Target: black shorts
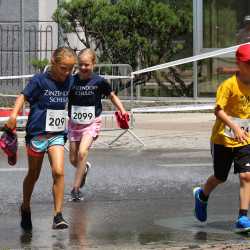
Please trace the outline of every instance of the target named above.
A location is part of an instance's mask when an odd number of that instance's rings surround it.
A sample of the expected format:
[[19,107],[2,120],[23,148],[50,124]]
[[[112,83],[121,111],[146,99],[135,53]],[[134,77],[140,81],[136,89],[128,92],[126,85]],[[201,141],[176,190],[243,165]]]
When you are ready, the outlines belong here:
[[213,159],[214,175],[216,178],[222,181],[226,181],[231,167],[232,163],[234,163],[234,173],[239,173],[250,172],[250,145],[246,145],[241,147],[226,147],[222,145],[214,144],[212,142],[211,147],[211,151]]

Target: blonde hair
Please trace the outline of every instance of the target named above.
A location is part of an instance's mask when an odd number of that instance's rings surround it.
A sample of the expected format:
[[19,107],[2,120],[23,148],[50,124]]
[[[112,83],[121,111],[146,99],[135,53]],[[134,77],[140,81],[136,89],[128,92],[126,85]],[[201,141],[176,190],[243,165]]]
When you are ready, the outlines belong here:
[[86,55],[85,54],[90,56],[91,59],[93,64],[96,64],[96,55],[95,51],[89,48],[84,48],[86,49],[82,49],[78,54],[78,60],[82,55]]
[[66,57],[73,58],[75,61],[76,63],[77,59],[76,54],[74,50],[70,48],[66,47],[60,47],[56,49],[53,54],[52,57],[55,63],[61,63]]

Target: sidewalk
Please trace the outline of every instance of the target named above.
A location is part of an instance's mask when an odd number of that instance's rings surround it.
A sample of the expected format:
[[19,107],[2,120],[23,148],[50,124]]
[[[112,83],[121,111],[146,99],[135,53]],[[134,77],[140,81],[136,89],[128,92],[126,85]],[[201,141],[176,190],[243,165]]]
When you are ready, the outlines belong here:
[[[146,145],[142,146],[130,133],[126,133],[110,147],[108,144],[112,142],[115,138],[123,132],[123,130],[106,131],[102,131],[99,137],[93,145],[93,148],[116,148],[133,149],[137,148],[146,149],[204,149],[206,150],[210,148],[210,136],[215,117],[213,113],[149,113],[143,114],[137,113],[133,116],[135,120],[134,127],[130,130]],[[19,146],[24,145],[24,140],[25,132],[19,130],[18,134]]]
[[[215,117],[213,113],[149,113],[147,114],[135,114],[135,124],[132,130],[143,142],[145,144],[144,149],[178,149],[182,148],[189,149],[210,149],[210,136]],[[126,148],[134,148],[141,147],[140,143],[128,133],[127,133],[111,146],[113,147]],[[122,132],[122,130],[118,131],[102,132],[99,139],[95,142],[94,147],[105,147],[105,144],[109,143]]]

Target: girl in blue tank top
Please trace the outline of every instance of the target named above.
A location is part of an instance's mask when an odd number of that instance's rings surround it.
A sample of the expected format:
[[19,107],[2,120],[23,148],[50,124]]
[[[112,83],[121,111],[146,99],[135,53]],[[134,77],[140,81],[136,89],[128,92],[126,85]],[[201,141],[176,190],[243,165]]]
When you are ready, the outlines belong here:
[[23,182],[23,200],[20,208],[21,212],[21,227],[25,230],[32,231],[31,208],[30,210],[31,196],[36,182],[39,177],[45,152],[47,151],[51,167],[53,179],[54,213],[53,224],[53,229],[63,229],[68,227],[68,223],[64,219],[62,215],[62,210],[64,194],[64,157],[65,129],[67,113],[65,111],[65,107],[68,100],[68,93],[72,83],[73,79],[71,75],[72,70],[76,62],[76,56],[73,50],[66,48],[59,48],[53,52],[51,60],[51,66],[48,72],[37,74],[33,76],[19,96],[18,96],[12,112],[6,124],[6,126],[12,129],[15,128],[17,115],[24,105],[25,101],[29,102],[30,110],[26,127],[26,143],[28,159],[28,172]]
[[68,104],[69,119],[68,136],[70,144],[70,160],[72,164],[76,169],[75,177],[71,194],[73,201],[78,201],[83,199],[83,195],[79,189],[84,186],[88,170],[90,168],[90,164],[87,160],[89,149],[94,140],[98,137],[101,127],[101,120],[100,116],[102,111],[102,105],[101,100],[103,96],[109,97],[111,101],[122,114],[128,116],[120,100],[112,90],[108,82],[104,78],[92,73],[96,62],[96,57],[95,52],[90,49],[85,49],[79,52],[78,59],[79,72],[74,77],[74,83],[69,94],[69,106]]

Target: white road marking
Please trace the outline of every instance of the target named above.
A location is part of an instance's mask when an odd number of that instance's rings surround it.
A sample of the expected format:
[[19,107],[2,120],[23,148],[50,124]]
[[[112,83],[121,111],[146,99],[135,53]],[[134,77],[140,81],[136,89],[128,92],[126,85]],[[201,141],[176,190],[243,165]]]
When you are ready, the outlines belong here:
[[[157,164],[157,166],[164,167],[203,167],[212,166],[212,163],[210,162],[208,163],[175,163],[161,164]],[[5,168],[0,168],[0,172],[19,172],[26,171],[29,169],[27,168],[18,168],[16,167],[14,168],[10,166],[11,167]]]
[[211,162],[207,163],[190,163],[186,162],[188,163],[175,163],[161,164],[157,164],[158,166],[165,167],[201,167],[212,166],[212,163]]
[[10,167],[6,168],[0,168],[0,172],[17,172],[26,171],[29,169],[27,168],[17,168]]

